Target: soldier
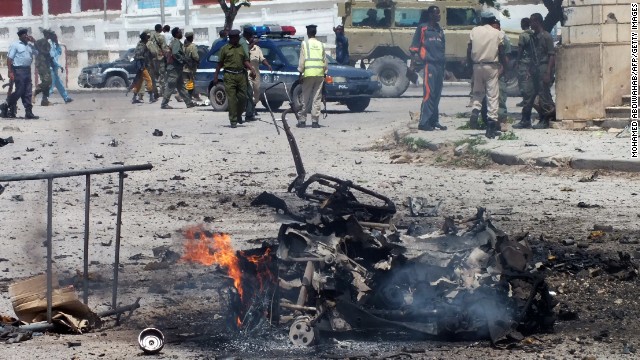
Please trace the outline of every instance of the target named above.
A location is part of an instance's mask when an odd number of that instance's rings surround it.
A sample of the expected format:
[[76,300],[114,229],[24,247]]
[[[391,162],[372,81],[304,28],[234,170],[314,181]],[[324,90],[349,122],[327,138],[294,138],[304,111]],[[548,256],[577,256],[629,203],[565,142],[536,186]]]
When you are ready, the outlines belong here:
[[[187,32],[185,35],[184,50],[186,61],[183,70],[183,75],[186,89],[192,98],[194,98],[195,82],[195,76],[200,60],[197,46],[193,43],[194,37],[194,32]],[[198,97],[199,101],[199,95],[195,95]]]
[[164,94],[165,79],[166,71],[166,62],[165,53],[168,49],[168,47],[165,38],[162,34],[162,24],[155,24],[155,31],[151,32],[147,45],[152,57],[151,75],[153,83],[153,87],[156,100]]
[[[253,88],[250,83],[250,80],[247,76],[247,95],[246,108],[245,121],[249,122],[257,120],[255,112],[255,105],[253,101],[254,95]],[[251,27],[245,27],[243,30],[242,38],[240,39],[240,43],[248,58],[250,58],[250,44],[252,40],[255,35],[255,30]]]
[[132,104],[140,103],[144,102],[138,98],[138,93],[141,89],[143,80],[146,82],[146,89],[150,97],[150,103],[155,102],[155,95],[153,91],[153,83],[148,70],[151,65],[151,59],[150,52],[147,45],[150,35],[146,32],[142,32],[140,35],[140,40],[135,49],[134,59],[137,71],[134,81],[131,86],[133,93]]
[[333,29],[336,37],[336,61],[341,65],[350,65],[348,38],[344,34],[344,27],[341,25],[339,25]]
[[37,86],[33,96],[34,100],[38,94],[42,93],[41,105],[46,106],[50,105],[48,98],[52,84],[51,69],[55,67],[53,64],[53,59],[51,56],[51,47],[49,41],[54,34],[51,30],[45,29],[41,29],[41,30],[45,38],[40,39],[35,42],[35,48],[37,53],[36,58],[36,66],[40,80],[40,84]]
[[0,105],[0,116],[4,118],[8,117],[12,118],[16,118],[16,108],[18,99],[21,99],[25,110],[25,119],[38,119],[39,117],[34,115],[32,111],[32,94],[31,65],[35,50],[32,44],[36,41],[33,37],[28,35],[28,29],[20,29],[17,33],[19,40],[11,44],[8,51],[7,56],[8,77],[14,84],[14,90],[7,98],[6,102]]
[[215,87],[218,83],[218,76],[222,68],[224,68],[224,86],[228,101],[228,110],[230,123],[232,128],[236,128],[238,123],[242,123],[242,113],[246,107],[247,95],[247,83],[245,71],[248,70],[251,77],[256,77],[249,61],[249,58],[240,44],[240,30],[231,30],[228,35],[229,39],[229,43],[223,46],[220,52],[219,59],[213,81]]
[[324,44],[315,38],[317,31],[317,25],[306,25],[308,39],[301,44],[298,70],[300,73],[300,81],[302,85],[302,100],[299,112],[297,127],[302,128],[306,127],[307,113],[311,112],[312,124],[312,128],[320,128],[319,120],[321,109],[321,104],[322,88],[328,67]]
[[423,96],[419,126],[419,129],[432,132],[435,128],[445,130],[448,128],[439,123],[439,113],[438,108],[444,80],[445,64],[445,38],[444,33],[438,22],[440,21],[440,9],[436,6],[430,6],[421,20],[423,20],[417,28],[413,38],[410,50],[413,56],[413,60],[414,64],[418,62],[424,65]]
[[182,37],[182,31],[178,27],[174,27],[171,32],[173,39],[169,45],[171,56],[167,59],[166,76],[166,83],[164,95],[161,107],[163,109],[172,109],[174,108],[168,105],[171,96],[177,88],[179,95],[184,101],[188,108],[194,107],[195,105],[185,88],[183,77],[183,68],[186,62],[186,58],[183,50],[183,46],[180,40]]
[[256,75],[255,79],[249,78],[251,87],[253,88],[253,97],[254,107],[259,102],[260,98],[260,85],[261,81],[259,65],[261,64],[265,65],[268,69],[268,71],[272,71],[272,67],[268,61],[264,56],[261,49],[258,45],[259,39],[254,37],[251,44],[250,53],[250,62],[254,71]]
[[497,121],[499,98],[499,88],[498,79],[500,71],[500,65],[504,68],[506,64],[504,48],[504,35],[499,31],[490,25],[496,21],[495,15],[487,11],[482,13],[482,21],[483,25],[474,27],[470,33],[470,40],[468,45],[467,54],[468,61],[473,64],[473,99],[474,101],[472,113],[470,120],[470,127],[474,129],[478,129],[478,116],[479,118],[483,98],[487,96],[487,106],[488,110],[487,125],[485,136],[488,138],[493,138],[499,134],[499,126]]
[[529,45],[524,47],[531,49],[532,62],[530,68],[529,76],[525,81],[524,89],[526,90],[523,101],[522,120],[512,127],[517,128],[531,128],[531,113],[537,95],[539,102],[536,108],[540,117],[539,122],[533,127],[537,129],[544,129],[549,127],[549,120],[555,116],[555,106],[550,92],[550,88],[553,81],[553,71],[555,63],[555,51],[552,36],[542,28],[543,19],[541,14],[535,13],[530,16],[530,24],[533,31]]
[[[55,32],[49,41],[51,49],[50,54],[53,60],[53,64],[54,66],[51,70],[52,82],[58,91],[60,95],[64,100],[65,103],[69,103],[73,101],[69,96],[60,77],[57,72],[58,68],[62,72],[64,72],[64,67],[59,64],[58,60],[62,53],[62,48],[58,42],[57,34],[56,36]],[[49,95],[52,95],[53,91],[53,85],[50,90]]]
[[[526,92],[531,91],[524,88],[528,85],[527,81],[532,60],[531,48],[530,46],[532,39],[533,32],[530,28],[530,19],[526,17],[521,19],[521,29],[524,31],[519,35],[518,46],[518,57],[517,61],[518,71],[518,83],[520,92],[523,97]],[[524,97],[522,101],[515,106],[524,106]]]

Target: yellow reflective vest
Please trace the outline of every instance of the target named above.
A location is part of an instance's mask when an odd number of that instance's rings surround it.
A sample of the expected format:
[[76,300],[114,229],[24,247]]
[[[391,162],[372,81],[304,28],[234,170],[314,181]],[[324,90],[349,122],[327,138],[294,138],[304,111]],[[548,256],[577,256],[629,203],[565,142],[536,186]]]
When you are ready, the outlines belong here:
[[306,40],[302,43],[304,54],[304,71],[303,76],[306,77],[324,76],[324,69],[325,51],[323,43],[314,39]]

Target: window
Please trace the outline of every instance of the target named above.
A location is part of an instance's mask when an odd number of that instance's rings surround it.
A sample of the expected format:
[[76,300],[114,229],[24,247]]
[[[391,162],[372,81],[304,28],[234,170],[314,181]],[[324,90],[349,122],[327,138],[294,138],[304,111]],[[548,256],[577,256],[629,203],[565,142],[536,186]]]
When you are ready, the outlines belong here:
[[417,27],[420,22],[421,17],[426,15],[426,9],[404,8],[396,8],[395,17],[395,27]]
[[2,6],[0,6],[0,17],[18,16],[22,16],[22,0],[2,0]]
[[[49,1],[49,5],[48,14],[55,15],[69,13],[71,12],[71,0],[59,0],[57,1]],[[32,1],[32,15],[37,16],[43,15],[42,1]]]
[[213,62],[218,62],[219,60],[219,56],[222,48],[221,46],[218,50],[209,56],[208,61]]
[[352,10],[352,25],[358,27],[358,26],[377,27],[388,27],[391,25],[392,15],[392,10],[389,8],[385,9],[365,8],[357,8]]
[[[80,4],[81,8],[81,11],[96,10],[104,10],[104,0],[81,0]],[[121,0],[107,0],[106,9],[109,10],[121,10]]]
[[478,16],[474,8],[446,8],[446,20],[447,26],[471,26],[480,24]]
[[283,45],[279,47],[279,48],[287,62],[291,65],[297,66],[299,62],[300,44],[286,44],[288,45]]

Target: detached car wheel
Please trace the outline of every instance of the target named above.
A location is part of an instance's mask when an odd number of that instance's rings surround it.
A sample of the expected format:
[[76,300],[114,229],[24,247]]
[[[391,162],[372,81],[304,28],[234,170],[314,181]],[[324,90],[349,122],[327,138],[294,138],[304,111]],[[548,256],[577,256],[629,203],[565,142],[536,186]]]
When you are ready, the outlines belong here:
[[113,75],[108,78],[107,79],[105,83],[105,87],[110,88],[123,88],[127,86],[127,81],[123,78],[117,75]]
[[298,84],[292,91],[291,97],[296,109],[301,109],[302,105],[302,84]]
[[228,107],[228,101],[225,89],[223,84],[219,83],[210,89],[209,98],[212,106],[215,111],[227,111]]
[[369,106],[371,98],[352,98],[354,99],[349,99],[345,101],[345,104],[350,111],[355,112],[362,112]]
[[407,76],[407,71],[408,69],[405,62],[401,59],[393,56],[388,55],[375,59],[368,69],[378,75],[378,78],[382,85],[382,88],[375,95],[379,97],[399,97],[406,91],[409,85],[409,80]]
[[268,108],[267,103],[263,98],[260,103],[267,109],[272,108],[270,109],[274,111],[277,110],[285,103],[282,101],[269,101],[268,103],[269,107]]

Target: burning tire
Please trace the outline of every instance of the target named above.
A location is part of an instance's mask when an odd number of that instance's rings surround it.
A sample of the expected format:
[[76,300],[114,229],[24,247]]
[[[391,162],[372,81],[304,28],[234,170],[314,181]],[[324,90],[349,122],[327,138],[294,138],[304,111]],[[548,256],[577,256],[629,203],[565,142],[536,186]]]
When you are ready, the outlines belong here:
[[212,87],[209,92],[209,98],[214,111],[227,111],[228,107],[228,99],[226,93],[225,88],[223,83],[219,83]]

